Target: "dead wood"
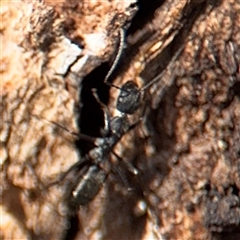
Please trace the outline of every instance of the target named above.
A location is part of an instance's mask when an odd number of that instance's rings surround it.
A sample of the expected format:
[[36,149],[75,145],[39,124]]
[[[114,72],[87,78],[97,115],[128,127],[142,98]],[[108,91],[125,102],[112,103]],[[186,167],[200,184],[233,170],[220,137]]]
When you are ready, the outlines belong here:
[[[6,2],[1,4],[1,38],[3,46],[1,57],[1,94],[2,98],[1,111],[2,118],[1,131],[1,215],[2,220],[1,233],[3,239],[187,239],[240,239],[240,101],[240,23],[240,1],[153,1],[139,1],[137,14],[131,1],[77,1],[73,0],[59,3],[47,2]],[[80,131],[90,135],[99,135],[103,123],[101,106],[92,106],[92,97],[82,95],[93,87],[98,88],[100,100],[107,104],[111,115],[116,115],[115,106],[119,90],[106,88],[103,81],[116,54],[119,43],[119,30],[125,27],[127,32],[126,48],[111,78],[114,84],[120,86],[129,79],[133,79],[142,87],[160,74],[164,74],[145,92],[141,110],[130,118],[133,123],[141,117],[141,122],[121,140],[114,150],[126,161],[132,162],[140,171],[139,176],[133,177],[124,167],[120,169],[128,183],[127,187],[115,171],[111,171],[101,191],[89,205],[81,207],[77,213],[70,213],[67,204],[71,188],[65,181],[58,181],[61,175],[81,158],[85,145],[78,141],[79,121],[83,121]],[[172,60],[180,48],[177,59]]]

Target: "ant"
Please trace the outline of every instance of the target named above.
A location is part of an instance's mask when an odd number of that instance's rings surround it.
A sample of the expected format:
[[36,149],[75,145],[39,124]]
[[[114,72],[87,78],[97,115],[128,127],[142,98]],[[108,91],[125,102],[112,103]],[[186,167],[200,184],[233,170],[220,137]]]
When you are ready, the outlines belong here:
[[[78,137],[94,143],[95,147],[84,156],[81,161],[73,165],[68,171],[64,173],[60,180],[67,178],[68,184],[66,184],[68,190],[70,194],[69,205],[72,207],[76,207],[87,204],[92,201],[100,190],[107,177],[107,173],[100,165],[104,163],[109,158],[109,154],[112,153],[119,159],[121,158],[112,150],[115,146],[125,134],[136,126],[139,122],[132,124],[131,125],[127,115],[132,115],[140,108],[144,94],[147,89],[161,78],[172,64],[169,65],[166,70],[163,71],[142,88],[139,88],[135,82],[131,80],[123,84],[123,86],[119,87],[109,82],[108,81],[120,58],[124,47],[124,31],[123,28],[120,32],[120,40],[118,52],[112,65],[107,75],[104,80],[105,83],[110,86],[120,90],[116,106],[117,110],[121,112],[120,116],[111,117],[107,110],[107,108],[99,99],[94,88],[92,89],[94,96],[99,103],[105,110],[105,128],[103,136],[100,138],[93,138],[80,133]],[[138,175],[139,171],[130,163],[123,161],[129,171],[134,175]],[[183,48],[182,46],[172,58],[172,63],[176,60]]]

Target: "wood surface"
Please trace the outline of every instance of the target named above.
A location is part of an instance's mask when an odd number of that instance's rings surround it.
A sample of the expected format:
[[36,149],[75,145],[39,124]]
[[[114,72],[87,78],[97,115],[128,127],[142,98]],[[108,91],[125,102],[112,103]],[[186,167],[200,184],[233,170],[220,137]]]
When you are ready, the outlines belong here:
[[[235,0],[209,1],[195,0],[138,1],[136,10],[135,1],[85,1],[81,0],[61,1],[9,1],[1,1],[1,146],[0,150],[1,164],[1,239],[159,239],[175,240],[240,239],[240,2]],[[128,118],[133,124],[140,120],[135,128],[125,134],[113,150],[122,158],[118,161],[111,153],[105,165],[109,171],[107,180],[99,193],[92,202],[73,213],[69,210],[68,202],[71,186],[59,178],[75,163],[80,160],[84,147],[78,137],[79,132],[93,134],[98,128],[98,137],[103,127],[103,115],[101,105],[91,105],[94,98],[82,97],[85,91],[91,92],[91,86],[98,88],[100,100],[106,104],[111,116],[117,116],[116,103],[119,90],[105,87],[103,81],[117,53],[120,31],[126,29],[125,47],[121,59],[109,80],[119,87],[130,78],[142,87],[156,78],[155,82],[145,90],[140,110]],[[130,162],[139,170],[139,176],[134,176],[121,164],[122,160]],[[87,123],[80,130],[79,123],[82,118]]]

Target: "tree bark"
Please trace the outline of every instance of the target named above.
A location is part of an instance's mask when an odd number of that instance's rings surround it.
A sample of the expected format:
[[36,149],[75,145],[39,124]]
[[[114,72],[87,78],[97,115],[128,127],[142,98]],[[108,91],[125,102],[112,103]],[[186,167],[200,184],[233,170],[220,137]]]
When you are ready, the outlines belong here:
[[[3,121],[1,128],[1,234],[3,239],[225,239],[240,239],[240,57],[240,1],[214,1],[139,1],[137,13],[132,1],[109,1],[94,2],[73,0],[59,3],[47,2],[1,2],[2,61],[1,82],[1,113]],[[119,46],[119,33],[122,28],[126,29],[125,49],[110,80],[119,87],[131,78],[142,87],[154,80],[151,86],[144,90],[142,103],[138,112],[128,117],[132,123],[139,123],[125,135],[113,150],[125,161],[131,162],[140,172],[135,177],[111,155],[106,165],[112,168],[104,185],[92,202],[73,213],[67,208],[71,186],[60,176],[81,159],[84,146],[79,143],[79,121],[84,118],[87,123],[80,132],[87,134],[97,125],[100,134],[103,121],[91,106],[91,98],[83,100],[83,93],[102,82],[112,62]],[[116,101],[119,89],[111,88],[108,102],[108,90],[98,96],[106,104],[111,116],[117,116]],[[119,174],[113,169],[119,169]]]

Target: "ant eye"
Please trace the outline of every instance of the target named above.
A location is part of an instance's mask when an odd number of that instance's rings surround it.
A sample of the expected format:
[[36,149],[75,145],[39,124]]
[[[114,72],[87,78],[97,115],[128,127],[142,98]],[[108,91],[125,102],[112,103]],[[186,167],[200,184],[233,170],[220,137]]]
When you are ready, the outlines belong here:
[[116,107],[120,112],[128,114],[132,114],[140,107],[141,99],[141,94],[139,89],[137,85],[132,81],[128,81],[121,87],[121,91],[118,98]]

